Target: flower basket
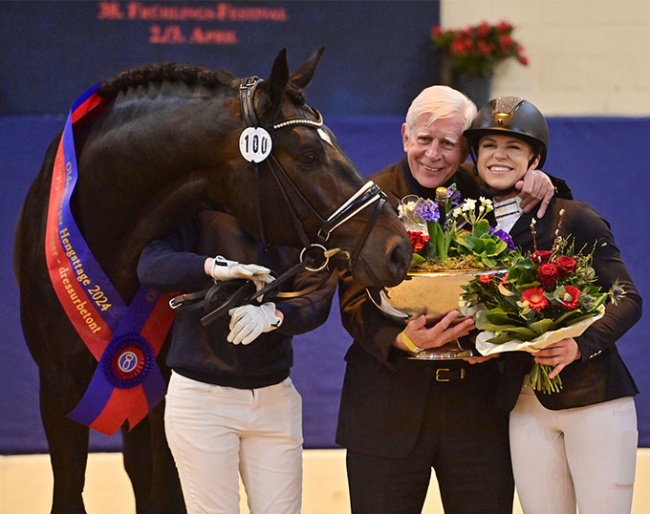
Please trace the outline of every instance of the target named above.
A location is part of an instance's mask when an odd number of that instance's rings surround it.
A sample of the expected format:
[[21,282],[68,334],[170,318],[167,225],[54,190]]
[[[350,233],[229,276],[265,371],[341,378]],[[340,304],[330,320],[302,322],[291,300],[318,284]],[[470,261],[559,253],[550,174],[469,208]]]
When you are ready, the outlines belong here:
[[[384,315],[395,321],[406,324],[412,316],[417,316],[426,307],[428,321],[433,324],[448,311],[459,308],[459,299],[466,285],[477,277],[499,273],[500,265],[513,247],[509,235],[491,229],[485,217],[493,208],[492,203],[483,197],[478,200],[467,199],[462,202],[453,185],[449,188],[437,187],[435,201],[408,195],[401,200],[399,208],[401,218],[411,238],[414,252],[408,278],[398,285],[378,293],[368,290],[369,297]],[[467,339],[453,341],[441,347],[420,352],[410,357],[416,359],[439,360],[459,359],[480,355]]]

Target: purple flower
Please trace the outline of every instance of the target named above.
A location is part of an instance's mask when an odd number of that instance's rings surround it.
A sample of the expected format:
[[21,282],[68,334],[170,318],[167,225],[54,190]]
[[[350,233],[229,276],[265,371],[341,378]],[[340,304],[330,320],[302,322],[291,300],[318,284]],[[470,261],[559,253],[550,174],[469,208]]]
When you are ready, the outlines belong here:
[[517,249],[512,238],[508,233],[502,230],[491,227],[489,232],[490,234],[496,236],[503,241],[507,243],[509,249],[513,250]]
[[426,222],[438,222],[440,218],[440,214],[437,205],[431,199],[427,199],[418,202],[413,211],[416,215],[423,219]]
[[460,204],[461,200],[461,196],[460,191],[459,191],[455,188],[450,188],[447,190],[447,194],[452,207],[458,206]]

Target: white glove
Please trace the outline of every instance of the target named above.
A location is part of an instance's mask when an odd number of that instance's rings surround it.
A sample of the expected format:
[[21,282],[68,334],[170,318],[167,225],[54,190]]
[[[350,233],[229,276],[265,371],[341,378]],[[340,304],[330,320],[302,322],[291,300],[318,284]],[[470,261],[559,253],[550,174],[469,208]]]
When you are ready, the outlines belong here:
[[275,330],[281,325],[282,319],[275,315],[275,304],[270,301],[259,306],[251,305],[246,305],[231,309],[227,312],[231,317],[229,326],[230,332],[227,338],[228,342],[235,344],[249,344],[261,334]]
[[257,291],[261,290],[265,285],[275,280],[270,274],[271,270],[265,267],[254,264],[241,264],[236,261],[230,261],[219,255],[214,258],[211,268],[211,276],[216,280],[223,281],[235,279],[244,279],[251,280],[255,285]]

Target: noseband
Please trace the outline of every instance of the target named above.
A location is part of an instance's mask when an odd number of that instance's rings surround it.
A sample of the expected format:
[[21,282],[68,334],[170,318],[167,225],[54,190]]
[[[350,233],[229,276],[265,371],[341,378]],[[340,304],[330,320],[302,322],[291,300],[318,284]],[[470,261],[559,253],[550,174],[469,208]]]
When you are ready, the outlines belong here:
[[[249,159],[245,156],[250,162],[254,162],[258,171],[258,164],[266,163],[280,189],[296,230],[304,247],[300,255],[301,262],[307,258],[306,270],[319,271],[326,267],[330,257],[339,252],[344,253],[349,260],[349,270],[353,268],[387,198],[384,192],[371,181],[367,182],[330,216],[326,219],[317,211],[299,189],[273,154],[272,139],[269,133],[269,152]],[[263,80],[257,77],[250,77],[243,80],[240,85],[240,104],[242,116],[248,128],[262,131],[263,134],[289,127],[303,126],[319,129],[323,127],[323,119],[320,113],[314,109],[318,119],[294,118],[279,122],[267,127],[260,127],[255,111],[253,101],[255,89]],[[327,244],[331,233],[372,204],[376,204],[373,214],[352,253],[338,249],[328,249]],[[316,242],[310,240],[289,196],[288,189],[321,223]],[[265,244],[265,234],[262,216],[262,203],[260,198],[260,228],[262,240]]]

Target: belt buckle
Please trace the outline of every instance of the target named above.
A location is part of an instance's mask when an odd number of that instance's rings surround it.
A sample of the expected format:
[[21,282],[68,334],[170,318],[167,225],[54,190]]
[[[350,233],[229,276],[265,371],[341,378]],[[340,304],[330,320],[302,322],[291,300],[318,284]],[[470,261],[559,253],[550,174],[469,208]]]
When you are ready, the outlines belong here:
[[[441,376],[441,372],[443,373],[447,372],[451,372],[451,368],[437,368],[436,371],[435,376],[435,380],[438,382],[447,382],[451,381],[451,378],[448,378]],[[461,380],[465,378],[465,370],[464,368],[460,368],[459,372],[460,372],[458,377],[457,379]]]

